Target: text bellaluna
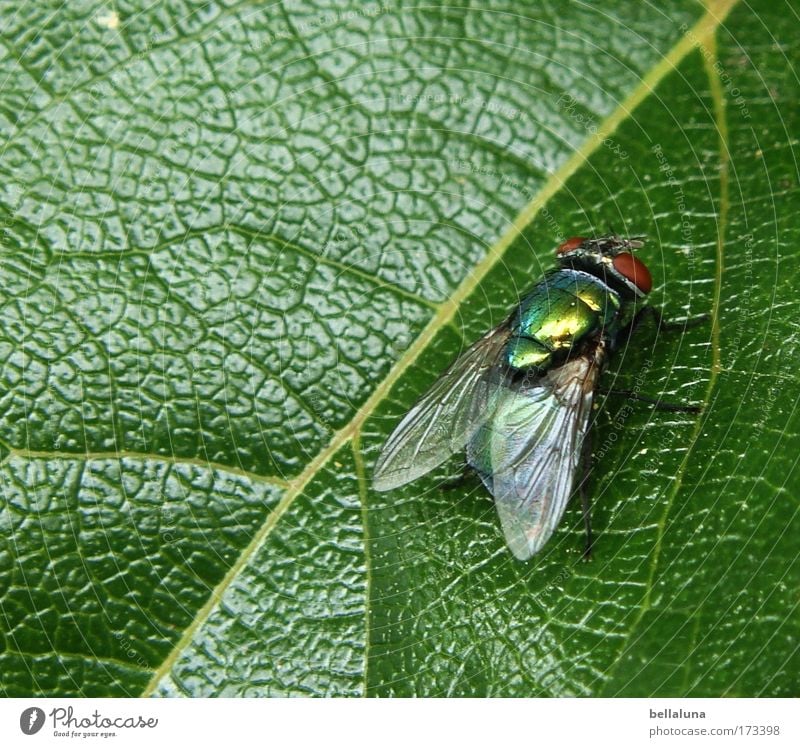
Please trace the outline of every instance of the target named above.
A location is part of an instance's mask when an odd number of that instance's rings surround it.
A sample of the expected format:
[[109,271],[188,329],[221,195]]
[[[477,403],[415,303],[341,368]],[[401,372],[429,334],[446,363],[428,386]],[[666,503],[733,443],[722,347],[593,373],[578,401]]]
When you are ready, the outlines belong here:
[[667,709],[660,711],[656,711],[650,708],[650,718],[705,718],[706,716],[705,711],[688,711],[681,709],[675,710]]

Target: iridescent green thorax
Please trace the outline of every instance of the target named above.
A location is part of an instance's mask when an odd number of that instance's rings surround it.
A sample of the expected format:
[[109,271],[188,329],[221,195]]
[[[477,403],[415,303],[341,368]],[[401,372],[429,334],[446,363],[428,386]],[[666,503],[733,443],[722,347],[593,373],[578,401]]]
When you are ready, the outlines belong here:
[[525,371],[534,370],[543,371],[558,363],[562,362],[581,349],[583,342],[599,336],[612,340],[621,327],[630,320],[633,304],[623,301],[620,295],[602,280],[587,272],[566,268],[548,273],[522,300],[511,322],[511,335],[505,350],[506,363],[514,369]]

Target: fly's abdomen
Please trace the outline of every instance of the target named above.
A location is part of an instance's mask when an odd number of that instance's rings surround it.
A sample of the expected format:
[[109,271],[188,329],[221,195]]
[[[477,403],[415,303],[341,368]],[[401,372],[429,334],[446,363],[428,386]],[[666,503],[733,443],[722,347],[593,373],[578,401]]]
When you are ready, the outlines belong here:
[[546,276],[522,301],[512,321],[512,333],[505,350],[506,363],[514,369],[525,371],[534,370],[545,371],[553,365],[564,361],[580,348],[581,342],[610,327],[618,314],[620,303],[618,294],[597,278],[582,271],[563,269]]

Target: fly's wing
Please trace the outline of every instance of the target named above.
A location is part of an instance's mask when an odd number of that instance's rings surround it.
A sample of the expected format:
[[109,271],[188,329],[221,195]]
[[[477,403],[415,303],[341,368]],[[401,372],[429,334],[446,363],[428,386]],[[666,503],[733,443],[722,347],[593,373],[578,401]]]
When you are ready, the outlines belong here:
[[490,396],[497,385],[499,357],[509,336],[509,327],[506,323],[490,331],[475,343],[448,368],[406,415],[385,443],[374,471],[373,486],[380,491],[386,491],[405,484],[429,472],[465,446],[480,426],[490,415],[494,398]]
[[476,468],[489,491],[493,494],[507,544],[516,558],[525,561],[541,549],[553,533],[563,514],[570,496],[580,461],[583,441],[587,429],[595,387],[600,368],[598,358],[590,354],[572,360],[532,381],[500,391],[493,417],[470,442],[467,453],[470,464]]

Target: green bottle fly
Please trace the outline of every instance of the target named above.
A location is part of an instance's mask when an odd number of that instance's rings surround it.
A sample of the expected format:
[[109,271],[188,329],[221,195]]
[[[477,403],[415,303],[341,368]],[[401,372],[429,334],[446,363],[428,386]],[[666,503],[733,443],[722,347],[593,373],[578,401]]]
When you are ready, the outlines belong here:
[[517,559],[528,559],[545,545],[562,517],[575,482],[597,382],[608,357],[628,330],[652,287],[650,272],[631,252],[642,245],[640,240],[611,236],[594,239],[575,237],[557,247],[558,268],[546,274],[523,298],[507,320],[477,341],[442,375],[400,423],[385,444],[374,470],[374,484],[377,490],[394,489],[432,470],[454,453],[466,448],[467,463],[475,470],[495,500],[507,544]]

